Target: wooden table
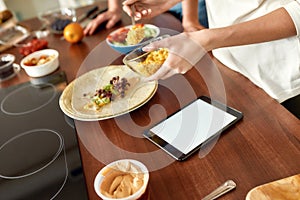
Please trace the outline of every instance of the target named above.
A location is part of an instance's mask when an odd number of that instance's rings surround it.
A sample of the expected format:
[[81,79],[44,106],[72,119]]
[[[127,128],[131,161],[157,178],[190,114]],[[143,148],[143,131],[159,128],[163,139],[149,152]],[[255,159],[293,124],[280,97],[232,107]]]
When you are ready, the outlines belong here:
[[[272,181],[300,173],[300,124],[298,120],[277,102],[243,76],[229,69],[210,56],[206,56],[200,65],[183,76],[177,75],[164,81],[159,81],[158,90],[152,99],[143,106],[131,113],[107,120],[91,122],[76,121],[76,125],[85,178],[90,199],[99,199],[93,188],[93,182],[97,173],[104,165],[113,160],[125,158],[132,158],[142,161],[150,170],[150,180],[149,185],[150,199],[200,199],[228,179],[234,180],[237,184],[237,189],[223,196],[222,199],[244,199],[249,191],[256,186]],[[184,162],[177,162],[141,136],[142,132],[159,120],[176,111],[180,106],[188,103],[200,95],[207,95],[243,112],[244,116],[243,120],[225,132],[215,141],[210,145]],[[49,48],[57,49],[60,53],[60,70],[65,71],[70,82],[88,69],[82,69],[82,63],[89,63],[85,59],[94,51],[110,32],[119,27],[130,24],[130,20],[125,14],[123,20],[110,30],[106,30],[102,27],[95,35],[87,37],[79,44],[72,45],[60,40],[60,36],[51,35],[47,37]],[[180,31],[182,30],[181,23],[167,13],[147,22],[158,26]],[[15,78],[1,83],[0,88],[28,81],[28,77],[23,70]],[[34,30],[40,26],[38,19],[32,19],[20,23]],[[112,52],[107,45],[107,51],[102,51],[98,58],[100,68],[103,59],[107,57]],[[17,48],[11,48],[5,52],[15,54],[19,63],[22,58]],[[121,56],[115,59],[112,63],[120,64]]]

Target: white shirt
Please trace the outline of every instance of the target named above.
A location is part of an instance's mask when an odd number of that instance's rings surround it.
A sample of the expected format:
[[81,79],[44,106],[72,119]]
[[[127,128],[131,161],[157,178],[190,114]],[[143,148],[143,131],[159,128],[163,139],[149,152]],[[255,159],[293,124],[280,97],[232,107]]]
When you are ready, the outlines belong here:
[[4,0],[0,0],[0,11],[6,10],[7,8],[4,2],[2,1]]
[[222,48],[213,50],[213,55],[226,66],[242,74],[251,80],[255,84],[261,88],[272,97],[281,102],[300,94],[300,0],[213,0],[207,0],[206,3],[208,16],[209,26],[211,28],[221,27],[230,25],[253,19],[268,13],[280,7],[284,7],[290,15],[295,24],[297,31],[297,36],[269,42],[234,47]]

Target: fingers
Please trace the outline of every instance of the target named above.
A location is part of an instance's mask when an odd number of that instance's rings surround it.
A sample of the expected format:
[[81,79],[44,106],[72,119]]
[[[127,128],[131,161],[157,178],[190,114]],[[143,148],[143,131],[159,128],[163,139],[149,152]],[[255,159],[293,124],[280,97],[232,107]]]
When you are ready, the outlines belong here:
[[94,23],[93,21],[89,23],[84,30],[84,35],[88,36],[86,35],[92,35],[95,29],[95,25],[96,27],[95,22]]
[[151,18],[152,10],[150,8],[146,8],[141,6],[136,6],[136,12],[134,14],[135,19],[138,20],[144,18]]
[[123,6],[123,11],[127,13],[127,15],[132,16],[134,16],[134,14],[131,9],[130,6],[124,5]]
[[136,0],[126,0],[121,4],[128,6],[132,5],[134,3],[138,1]]
[[113,27],[121,18],[121,14],[118,12],[108,12],[110,11],[103,13],[97,16],[97,18],[96,18],[90,22],[84,30],[84,34],[87,35],[92,35],[96,30],[98,26],[107,21],[106,28],[109,29]]
[[[143,18],[150,18],[152,13],[152,10],[149,8],[144,7],[143,4],[138,2],[139,1],[133,0],[128,0],[123,2],[123,11],[127,13],[129,16],[133,16],[135,19],[137,21]],[[132,11],[131,7],[134,3],[135,12]]]
[[106,25],[106,28],[109,29],[113,27],[121,18],[121,16],[120,15],[112,17],[111,17],[110,21],[109,19]]
[[85,35],[92,35],[100,24],[101,24],[105,21],[106,21],[105,13],[103,14],[98,15],[95,19],[90,22],[85,29],[84,32]]

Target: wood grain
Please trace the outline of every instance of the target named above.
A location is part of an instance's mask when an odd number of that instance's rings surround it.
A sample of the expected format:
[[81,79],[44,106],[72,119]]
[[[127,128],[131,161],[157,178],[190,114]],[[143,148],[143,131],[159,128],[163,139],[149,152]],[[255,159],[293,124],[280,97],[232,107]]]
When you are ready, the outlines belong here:
[[300,174],[274,181],[260,186],[258,186],[251,190],[247,195],[246,200],[274,200],[278,199],[283,200],[299,200],[300,198]]

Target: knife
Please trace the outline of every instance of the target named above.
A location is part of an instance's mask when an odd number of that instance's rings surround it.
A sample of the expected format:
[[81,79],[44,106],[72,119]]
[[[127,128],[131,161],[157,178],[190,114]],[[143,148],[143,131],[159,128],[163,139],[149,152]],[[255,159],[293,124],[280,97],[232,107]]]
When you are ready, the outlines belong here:
[[98,10],[98,6],[95,6],[93,7],[86,12],[84,13],[79,16],[77,21],[80,22],[87,18],[96,11]]
[[107,11],[109,9],[106,8],[104,9],[98,10],[98,11],[88,16],[89,19],[94,19],[95,18],[100,14]]

